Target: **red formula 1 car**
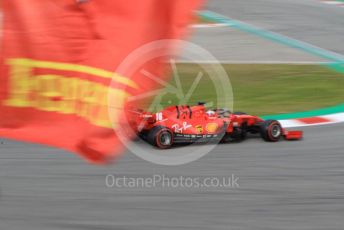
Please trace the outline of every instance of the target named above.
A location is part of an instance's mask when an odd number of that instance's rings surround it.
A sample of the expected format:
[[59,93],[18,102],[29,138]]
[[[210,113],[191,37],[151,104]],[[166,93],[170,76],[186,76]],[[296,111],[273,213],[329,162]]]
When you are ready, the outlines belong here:
[[287,140],[301,140],[303,135],[302,131],[286,131],[277,120],[264,120],[258,117],[245,114],[246,113],[232,113],[225,109],[219,109],[207,110],[202,102],[197,105],[193,106],[174,106],[168,107],[161,111],[153,114],[141,111],[135,113],[134,119],[131,120],[131,125],[139,137],[145,140],[149,143],[161,149],[165,149],[170,148],[173,144],[182,143],[208,142],[215,140],[224,142],[245,140],[247,133],[258,134],[266,141],[271,142],[277,142],[283,137]]

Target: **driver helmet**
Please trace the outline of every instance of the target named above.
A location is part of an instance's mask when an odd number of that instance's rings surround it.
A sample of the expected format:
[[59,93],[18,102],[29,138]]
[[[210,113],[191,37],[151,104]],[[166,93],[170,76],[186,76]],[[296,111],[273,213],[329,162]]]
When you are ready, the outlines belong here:
[[209,116],[215,116],[216,113],[212,110],[209,110],[205,113]]

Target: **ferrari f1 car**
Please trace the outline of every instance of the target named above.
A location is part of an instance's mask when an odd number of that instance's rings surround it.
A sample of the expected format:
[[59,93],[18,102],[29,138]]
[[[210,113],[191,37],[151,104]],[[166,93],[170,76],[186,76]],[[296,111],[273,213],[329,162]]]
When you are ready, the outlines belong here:
[[226,109],[217,109],[207,110],[203,102],[197,105],[191,106],[187,105],[183,106],[170,106],[159,112],[155,113],[151,113],[142,111],[135,111],[135,115],[133,120],[131,120],[131,125],[139,137],[151,144],[161,149],[166,149],[176,144],[184,143],[207,142],[214,140],[224,143],[234,141],[241,141],[245,139],[248,133],[260,135],[262,139],[268,142],[276,142],[283,138],[287,140],[301,140],[303,135],[302,131],[286,131],[277,120],[264,120],[258,117],[239,112],[233,113]]

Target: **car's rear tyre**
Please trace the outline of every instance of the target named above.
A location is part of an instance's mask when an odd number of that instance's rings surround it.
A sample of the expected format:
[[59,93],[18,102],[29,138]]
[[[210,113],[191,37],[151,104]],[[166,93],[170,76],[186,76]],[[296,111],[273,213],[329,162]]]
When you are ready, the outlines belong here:
[[170,148],[173,144],[174,140],[172,131],[165,127],[161,126],[156,126],[149,132],[147,137],[147,141],[154,146],[155,146],[161,149],[166,149]]
[[282,136],[283,134],[283,130],[281,125],[278,121],[274,120],[267,120],[263,122],[262,123],[260,127],[260,132],[261,136],[265,141],[272,142],[278,142]]

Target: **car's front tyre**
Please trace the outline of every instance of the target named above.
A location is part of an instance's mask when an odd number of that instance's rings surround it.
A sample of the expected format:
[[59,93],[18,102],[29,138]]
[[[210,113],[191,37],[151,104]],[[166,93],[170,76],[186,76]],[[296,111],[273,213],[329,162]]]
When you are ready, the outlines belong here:
[[263,122],[260,127],[260,132],[261,136],[265,141],[272,142],[278,142],[282,136],[283,134],[283,130],[281,124],[276,120],[267,120]]

